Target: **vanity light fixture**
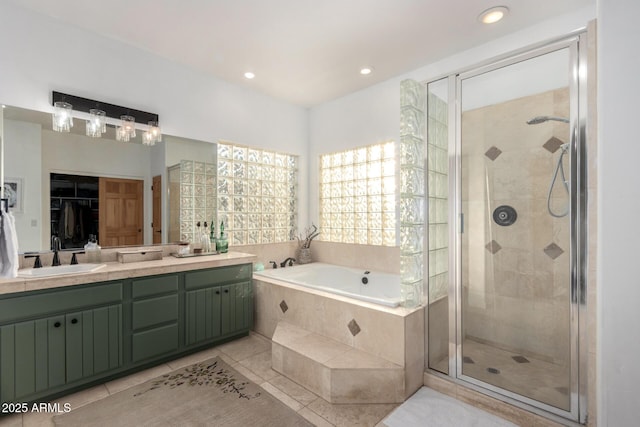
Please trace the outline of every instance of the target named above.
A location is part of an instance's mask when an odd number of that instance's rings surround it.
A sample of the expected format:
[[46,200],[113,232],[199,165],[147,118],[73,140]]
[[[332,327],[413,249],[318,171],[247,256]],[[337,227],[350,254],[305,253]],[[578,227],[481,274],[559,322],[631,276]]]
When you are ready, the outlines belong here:
[[117,127],[116,132],[116,140],[124,142],[128,142],[132,138],[136,138],[135,125],[135,117],[128,115],[123,115],[120,117],[121,121],[121,125]]
[[105,111],[97,109],[89,109],[90,116],[86,123],[86,135],[90,137],[98,138],[102,136],[102,134],[106,132],[106,115]]
[[248,71],[244,73],[244,77],[248,79],[252,79],[255,78],[255,74],[252,72]]
[[488,9],[482,12],[478,17],[478,21],[487,24],[492,24],[497,22],[504,18],[509,12],[508,8],[504,6],[497,6]]
[[[121,121],[116,127],[116,140],[126,142],[136,137],[136,123],[143,129],[148,126],[147,132],[149,136],[143,136],[143,144],[152,145],[161,140],[158,114],[133,109],[125,107],[53,91],[52,96],[52,103],[54,107],[53,118],[53,129],[62,132],[68,132],[73,125],[72,116],[73,111],[89,113],[89,118],[86,124],[86,136],[100,137],[106,132],[107,118]],[[115,120],[109,122],[115,125]]]
[[54,111],[52,116],[53,120],[52,127],[54,131],[61,132],[69,132],[73,126],[72,109],[72,105],[63,101],[54,102]]
[[372,73],[373,72],[373,68],[371,67],[362,67],[360,70],[360,74],[363,75],[368,75]]
[[157,142],[161,142],[161,132],[157,122],[151,120],[148,124],[149,128],[146,130],[142,136],[142,141],[144,145],[151,146],[155,145]]

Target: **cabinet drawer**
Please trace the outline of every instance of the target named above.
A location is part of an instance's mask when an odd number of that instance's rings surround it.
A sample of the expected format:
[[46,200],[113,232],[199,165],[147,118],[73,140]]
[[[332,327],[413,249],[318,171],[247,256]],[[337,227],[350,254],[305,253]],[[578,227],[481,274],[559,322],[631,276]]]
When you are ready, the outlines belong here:
[[185,289],[188,290],[206,287],[217,284],[223,284],[231,282],[245,281],[251,278],[252,274],[252,264],[244,264],[242,265],[237,265],[204,270],[187,272],[185,275]]
[[140,329],[155,325],[172,321],[177,321],[178,317],[178,294],[152,298],[132,302],[132,326],[134,330]]
[[138,333],[134,333],[132,337],[132,359],[134,363],[175,351],[178,349],[178,323],[169,325]]
[[149,296],[178,291],[178,274],[171,274],[173,275],[156,276],[132,280],[132,295],[133,299]]
[[73,289],[59,290],[48,290],[42,293],[35,293],[28,295],[0,299],[0,323],[41,316],[66,311],[76,310],[80,307],[88,307],[122,302],[123,292],[123,282],[111,282],[90,286],[77,287]]

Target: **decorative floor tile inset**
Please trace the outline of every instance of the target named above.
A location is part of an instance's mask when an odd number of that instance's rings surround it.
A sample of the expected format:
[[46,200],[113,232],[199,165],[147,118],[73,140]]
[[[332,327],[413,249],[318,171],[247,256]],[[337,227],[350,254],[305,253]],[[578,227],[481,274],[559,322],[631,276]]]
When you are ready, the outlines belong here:
[[356,336],[361,330],[361,329],[355,319],[353,319],[347,324],[348,328],[353,336]]
[[558,138],[554,136],[555,137],[552,137],[543,144],[543,148],[544,148],[549,151],[549,152],[554,153],[564,144],[564,142]]
[[500,370],[499,370],[495,368],[490,367],[486,369],[487,371],[488,372],[494,374],[500,374]]
[[545,254],[554,260],[564,253],[564,250],[554,243],[552,243],[547,246],[544,249]]
[[465,356],[463,358],[463,363],[474,364],[475,364],[475,362],[471,357]]
[[492,146],[485,152],[485,156],[489,158],[490,160],[495,161],[495,160],[502,152],[500,149],[494,146]]
[[498,251],[502,249],[501,245],[499,244],[494,240],[491,241],[484,247],[493,254],[497,253]]
[[515,362],[520,363],[530,363],[530,362],[527,358],[523,356],[518,355],[516,356],[512,356],[512,358]]
[[288,306],[284,299],[283,299],[279,305],[283,313],[286,313],[287,309],[288,311]]

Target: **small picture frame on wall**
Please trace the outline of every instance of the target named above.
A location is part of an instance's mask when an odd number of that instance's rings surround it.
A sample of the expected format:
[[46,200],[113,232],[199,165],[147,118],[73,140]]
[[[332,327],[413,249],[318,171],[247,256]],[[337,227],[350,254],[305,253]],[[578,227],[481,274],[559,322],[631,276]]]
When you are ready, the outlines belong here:
[[5,177],[4,182],[4,196],[2,196],[8,200],[8,207],[10,212],[17,213],[23,213],[23,178],[17,178]]

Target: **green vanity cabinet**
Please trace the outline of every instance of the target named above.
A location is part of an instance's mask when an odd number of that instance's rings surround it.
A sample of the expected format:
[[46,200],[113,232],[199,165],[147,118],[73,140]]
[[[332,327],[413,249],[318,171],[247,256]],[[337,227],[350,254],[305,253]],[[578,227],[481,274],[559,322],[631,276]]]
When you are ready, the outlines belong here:
[[4,402],[29,400],[44,394],[48,391],[60,390],[101,374],[117,369],[123,364],[122,291],[123,283],[111,283],[72,289],[42,291],[31,294],[15,294],[11,297],[0,299],[0,400]]
[[252,264],[237,265],[95,283],[0,295],[0,402],[15,402],[44,401],[48,397],[117,377],[248,333],[252,319]]
[[237,266],[219,267],[220,268],[195,271],[185,273],[185,342],[186,346],[200,345],[214,340],[249,331],[252,315],[252,290],[251,281],[252,269],[250,263]]
[[180,277],[178,273],[132,279],[131,283],[132,339],[132,360],[134,364],[151,360],[178,351],[180,346],[179,337],[179,289]]

